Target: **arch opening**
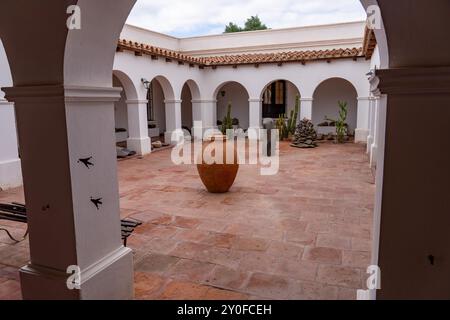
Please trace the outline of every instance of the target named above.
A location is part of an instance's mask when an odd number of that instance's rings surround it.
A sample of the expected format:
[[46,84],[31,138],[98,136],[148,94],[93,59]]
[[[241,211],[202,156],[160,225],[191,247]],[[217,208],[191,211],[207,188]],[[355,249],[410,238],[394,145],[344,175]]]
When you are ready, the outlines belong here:
[[339,117],[339,101],[347,102],[348,111],[347,122],[349,133],[349,135],[354,136],[355,131],[357,128],[358,106],[358,95],[355,87],[349,81],[342,78],[331,78],[320,83],[313,93],[312,121],[317,128],[319,134],[327,134],[335,132],[335,127],[329,125],[333,122],[329,120],[337,120]]
[[270,118],[275,119],[281,116],[289,117],[291,111],[295,109],[296,98],[301,96],[300,91],[295,84],[288,80],[281,79],[273,81],[265,86],[261,94],[262,108],[262,119]]
[[173,102],[175,97],[173,88],[168,79],[162,76],[156,76],[150,81],[149,88],[147,91],[147,98],[148,102],[147,107],[147,118],[149,133],[149,137],[154,141],[164,141],[164,134],[169,126],[167,122],[172,115],[170,114],[174,110],[168,110],[166,106],[168,102]]
[[228,105],[231,104],[231,116],[233,119],[234,128],[247,130],[250,126],[249,103],[249,94],[246,88],[238,82],[232,81],[221,84],[215,92],[216,106],[216,111],[217,125],[221,127],[223,120],[226,116],[228,111]]
[[201,110],[196,110],[194,107],[194,102],[198,101],[201,97],[199,87],[196,82],[192,80],[189,80],[184,83],[181,94],[181,102],[182,100],[181,109],[181,118],[182,128],[192,134],[192,129],[194,125],[194,121],[201,120]]

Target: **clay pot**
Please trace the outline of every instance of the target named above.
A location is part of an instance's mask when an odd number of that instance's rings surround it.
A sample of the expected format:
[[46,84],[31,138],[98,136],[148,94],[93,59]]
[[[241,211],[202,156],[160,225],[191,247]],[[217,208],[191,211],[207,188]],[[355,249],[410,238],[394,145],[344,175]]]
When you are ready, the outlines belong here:
[[[204,143],[202,152],[203,156],[208,147],[213,143],[219,139],[223,141],[223,164],[219,164],[215,163],[211,164],[207,164],[203,158],[199,159],[197,167],[202,182],[210,193],[224,193],[228,192],[234,183],[239,169],[238,159],[237,155],[236,142],[234,142],[235,146],[234,151],[234,164],[227,164],[227,149],[226,151],[227,139],[225,136],[220,135],[211,137],[210,141]],[[211,152],[214,157],[216,152]]]

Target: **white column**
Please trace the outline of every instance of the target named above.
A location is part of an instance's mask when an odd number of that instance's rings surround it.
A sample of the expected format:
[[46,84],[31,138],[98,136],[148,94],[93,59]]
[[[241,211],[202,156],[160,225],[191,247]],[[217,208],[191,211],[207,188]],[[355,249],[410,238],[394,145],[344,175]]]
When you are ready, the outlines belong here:
[[369,111],[370,97],[358,97],[357,118],[357,127],[355,131],[355,143],[367,143],[367,139],[369,134]]
[[[212,129],[217,127],[217,100],[192,100],[193,112],[193,117],[194,123],[197,121],[201,121],[203,126],[202,135],[207,130]],[[194,137],[197,139],[202,139],[203,135],[202,137]]]
[[309,97],[305,97],[300,99],[301,103],[300,108],[300,120],[307,119],[312,120],[312,113],[313,103],[314,99]]
[[145,155],[151,153],[151,141],[148,133],[147,100],[126,100],[127,107],[128,119],[128,125],[129,137],[127,141],[127,148],[135,152],[140,155]]
[[367,151],[366,149],[367,154],[370,154],[370,150],[373,143],[374,138],[375,116],[375,98],[371,96],[369,102],[369,134],[367,138]]
[[166,125],[165,142],[168,143],[172,143],[176,141],[172,141],[172,136],[173,132],[177,131],[182,129],[182,121],[181,106],[182,100],[165,100],[166,121]]
[[248,130],[249,136],[248,134],[249,139],[259,139],[259,134],[260,130],[262,127],[262,99],[258,98],[250,98],[249,101],[249,132]]
[[[30,234],[30,263],[19,271],[24,299],[129,299],[133,297],[133,259],[131,250],[124,247],[121,239],[117,168],[114,133],[114,102],[120,98],[120,89],[112,88],[77,87],[64,87],[60,85],[17,87],[4,89],[7,99],[15,103],[24,181],[24,186]],[[67,286],[68,277],[67,270],[69,266],[78,266],[81,271],[80,289],[69,290]],[[92,200],[99,200],[98,209]]]
[[18,154],[18,147],[15,116],[13,104],[8,102],[1,97],[0,98],[0,190],[5,190],[11,188],[19,187],[22,183],[22,178],[21,163]]
[[371,168],[376,167],[377,163],[378,153],[378,147],[380,143],[380,133],[381,129],[380,112],[380,108],[381,98],[379,97],[375,97],[374,102],[374,111],[373,140],[371,145],[370,146],[370,164]]

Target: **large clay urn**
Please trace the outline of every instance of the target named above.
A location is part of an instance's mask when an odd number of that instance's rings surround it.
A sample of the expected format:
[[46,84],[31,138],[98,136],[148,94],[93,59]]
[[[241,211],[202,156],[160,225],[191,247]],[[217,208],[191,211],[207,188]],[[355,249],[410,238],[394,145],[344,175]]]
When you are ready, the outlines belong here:
[[[216,135],[211,137],[208,141],[203,144],[202,154],[199,158],[197,167],[201,180],[210,193],[225,193],[229,191],[235,181],[239,168],[236,144],[235,139],[228,140],[226,136],[220,135]],[[218,161],[215,151],[210,151],[220,147],[223,149],[223,157],[222,161]],[[234,147],[233,150],[233,158],[229,157],[227,162],[227,144],[232,143]],[[215,160],[211,165],[211,161],[207,161],[204,155],[207,154],[211,154]],[[221,143],[215,143],[217,142],[223,142]]]

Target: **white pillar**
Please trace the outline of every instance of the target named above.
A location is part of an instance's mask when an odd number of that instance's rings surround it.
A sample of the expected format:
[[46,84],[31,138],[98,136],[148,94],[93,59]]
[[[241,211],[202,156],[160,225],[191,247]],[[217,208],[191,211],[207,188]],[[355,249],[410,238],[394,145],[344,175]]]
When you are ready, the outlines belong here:
[[250,98],[249,101],[249,139],[258,139],[259,137],[259,133],[262,126],[262,99],[258,98]]
[[369,135],[369,111],[370,97],[358,97],[357,118],[357,127],[355,131],[355,143],[367,143],[367,139]]
[[18,154],[18,147],[15,116],[13,104],[8,102],[0,97],[0,190],[5,190],[11,188],[19,187],[22,183],[22,178],[21,163]]
[[[192,100],[193,112],[193,119],[194,123],[197,121],[201,121],[203,126],[202,135],[207,130],[212,129],[217,127],[217,100]],[[202,137],[194,137],[197,139],[202,139],[203,135]]]
[[375,97],[374,102],[374,121],[373,140],[371,145],[370,146],[370,164],[371,168],[376,167],[377,163],[378,153],[378,147],[380,143],[380,133],[381,129],[380,112],[380,108],[381,98],[379,97]]
[[176,141],[172,141],[172,136],[173,132],[177,131],[182,129],[182,121],[181,106],[182,100],[165,100],[166,123],[166,127],[165,140],[166,143],[172,143]]
[[309,97],[305,97],[300,99],[301,104],[300,107],[300,120],[307,119],[312,120],[312,113],[313,103],[314,99]]
[[369,102],[369,133],[367,139],[367,151],[366,149],[367,154],[370,154],[370,150],[373,143],[374,138],[375,116],[375,98],[371,96]]
[[[30,235],[30,263],[19,271],[24,299],[129,299],[133,297],[133,259],[131,250],[123,246],[121,239],[118,184],[114,131],[114,102],[120,98],[120,90],[113,88],[79,87],[66,87],[59,85],[16,87],[4,89],[7,99],[15,103],[19,140],[21,151],[24,185]],[[79,290],[69,290],[67,286],[68,277],[67,270],[71,266],[78,266],[81,271],[81,281]],[[98,207],[91,200],[101,201]],[[82,159],[89,159],[83,163]]]
[[128,119],[128,125],[129,137],[127,141],[127,148],[135,152],[140,155],[145,155],[151,153],[151,141],[148,133],[147,100],[126,100],[127,107]]

